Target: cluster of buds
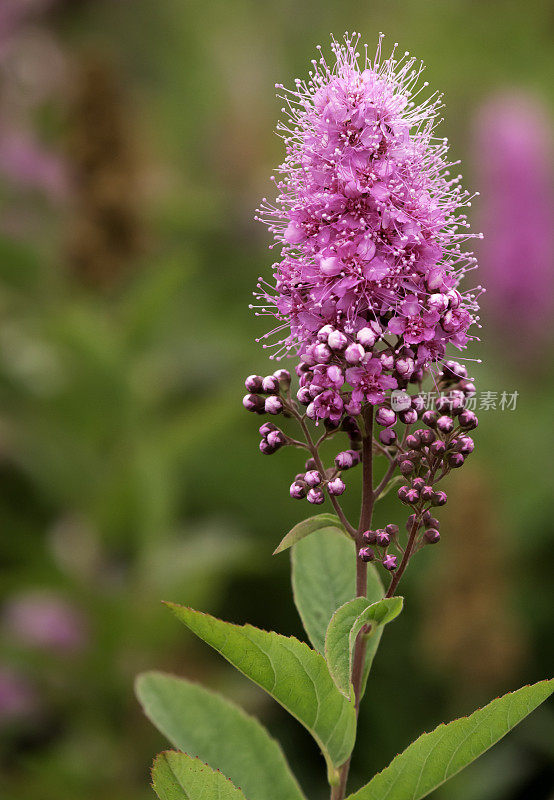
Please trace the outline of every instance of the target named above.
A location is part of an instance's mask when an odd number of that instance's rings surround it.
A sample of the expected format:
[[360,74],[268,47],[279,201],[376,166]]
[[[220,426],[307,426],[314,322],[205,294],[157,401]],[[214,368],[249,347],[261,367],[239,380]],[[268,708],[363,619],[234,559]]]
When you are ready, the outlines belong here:
[[[343,416],[336,422],[325,420],[323,439],[327,439],[339,432],[346,434],[350,448],[339,451],[329,469],[324,467],[318,454],[317,461],[312,457],[306,461],[305,471],[296,475],[290,487],[290,496],[294,499],[306,499],[317,506],[325,501],[325,490],[332,498],[342,495],[347,487],[341,475],[361,462],[361,433],[356,419],[351,416]],[[291,374],[286,370],[280,369],[271,375],[263,377],[259,375],[251,375],[246,378],[245,385],[248,392],[243,399],[243,406],[247,410],[260,415],[282,415],[287,418],[294,417],[300,419],[303,406],[291,396]],[[269,421],[263,423],[258,430],[261,436],[259,448],[264,455],[272,455],[284,446],[293,446],[311,449],[305,442],[300,442],[286,435],[277,425]],[[300,365],[296,368],[300,378],[305,374],[304,367]]]
[[[447,493],[435,487],[452,469],[460,468],[474,449],[474,441],[468,434],[478,426],[478,419],[474,412],[466,408],[467,400],[476,390],[468,377],[466,368],[455,361],[446,361],[438,378],[438,388],[449,391],[436,399],[434,409],[426,411],[422,396],[406,397],[406,407],[397,413],[385,404],[376,411],[376,421],[383,428],[379,434],[379,441],[386,445],[390,457],[394,458],[406,483],[399,488],[398,496],[402,503],[414,509],[407,522],[407,528],[412,554],[426,544],[436,544],[440,539],[440,524],[431,511],[447,503]],[[379,559],[386,569],[393,571],[397,568],[397,556],[387,553],[387,547],[392,543],[399,549],[397,526],[388,526],[382,531],[369,531],[363,534],[365,543],[383,548],[383,557]],[[359,549],[359,557],[365,561],[376,560],[376,555],[371,546]],[[399,442],[394,427],[400,421],[406,426],[404,438]],[[412,425],[420,420],[424,426],[409,432]]]
[[398,558],[397,556],[387,552],[389,547],[393,542],[399,548],[398,539],[399,529],[397,525],[393,524],[389,524],[383,529],[365,531],[362,536],[366,546],[362,547],[359,552],[359,557],[366,562],[377,561],[381,563],[385,569],[392,571],[396,570]]
[[280,397],[281,390],[289,388],[291,380],[291,375],[289,371],[285,369],[280,369],[270,375],[264,377],[257,375],[251,375],[246,378],[245,382],[245,386],[248,392],[243,399],[243,405],[246,410],[254,412],[258,414],[269,414],[276,415],[282,413],[284,409],[283,403]]
[[339,496],[343,494],[346,489],[346,485],[340,475],[341,470],[337,467],[322,471],[318,467],[316,462],[312,457],[306,461],[305,468],[305,472],[297,474],[294,481],[290,487],[290,496],[294,499],[302,499],[307,498],[308,502],[317,505],[321,504],[325,501],[324,489],[332,496]]

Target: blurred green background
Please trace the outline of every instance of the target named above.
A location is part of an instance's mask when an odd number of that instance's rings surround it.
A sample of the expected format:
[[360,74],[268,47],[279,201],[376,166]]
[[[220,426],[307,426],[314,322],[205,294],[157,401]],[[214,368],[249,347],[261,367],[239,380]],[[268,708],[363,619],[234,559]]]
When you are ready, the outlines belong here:
[[[275,369],[254,340],[265,329],[247,308],[257,278],[272,262],[267,233],[252,217],[283,149],[273,130],[281,109],[273,88],[306,73],[316,45],[347,29],[359,31],[371,47],[380,31],[425,61],[431,86],[445,92],[446,116],[442,128],[471,188],[482,192],[471,211],[476,225],[510,243],[518,285],[515,308],[503,304],[505,262],[485,250],[480,280],[488,286],[482,344],[470,354],[484,361],[473,370],[480,391],[519,393],[515,410],[483,410],[472,463],[449,483],[441,546],[417,558],[406,579],[407,611],[385,634],[362,716],[351,786],[362,784],[419,734],[510,689],[551,675],[554,662],[552,466],[551,280],[552,172],[549,117],[554,101],[554,8],[548,0],[357,0],[268,3],[260,0],[97,0],[4,0],[0,1],[0,796],[9,800],[147,800],[150,759],[165,743],[142,716],[133,695],[133,677],[143,669],[160,668],[200,680],[245,704],[279,737],[308,795],[316,800],[327,796],[322,761],[307,734],[261,693],[180,627],[159,602],[164,599],[186,603],[234,620],[303,636],[289,591],[288,558],[270,556],[278,540],[310,508],[288,500],[288,485],[300,466],[298,454],[285,451],[268,460],[258,452],[257,419],[242,412],[243,376]],[[443,800],[551,800],[554,796],[554,707],[544,707],[474,766],[435,795]],[[516,190],[514,218],[500,234],[490,220],[499,183],[486,175],[489,158],[482,150],[481,109],[493,98],[516,92],[533,103],[545,148],[519,148],[532,159],[544,191]],[[532,220],[547,218],[532,239],[544,237],[544,269],[533,272],[533,254],[517,244],[529,228],[520,215],[534,203],[543,204]],[[377,511],[377,523],[404,520],[390,495]],[[505,162],[505,196],[519,155]],[[353,479],[346,500],[352,511],[359,500]],[[493,114],[488,144],[503,133]]]

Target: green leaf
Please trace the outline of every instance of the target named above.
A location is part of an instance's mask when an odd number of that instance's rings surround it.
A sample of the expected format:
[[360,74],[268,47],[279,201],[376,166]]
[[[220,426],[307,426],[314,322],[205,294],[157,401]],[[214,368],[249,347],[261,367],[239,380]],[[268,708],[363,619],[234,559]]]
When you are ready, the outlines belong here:
[[[355,597],[356,573],[356,552],[354,542],[334,531],[326,530],[319,532],[317,536],[304,539],[296,543],[291,551],[292,567],[292,580],[294,599],[305,629],[312,644],[319,652],[324,653],[326,632],[331,618],[337,609]],[[369,565],[367,592],[369,602],[375,602],[383,597],[384,591],[377,571],[373,565]]]
[[302,539],[317,531],[336,530],[350,538],[339,519],[336,515],[329,513],[325,513],[306,519],[296,525],[287,533],[273,553],[275,555],[284,551]]
[[197,758],[193,758],[186,754],[172,751],[167,751],[156,756],[152,772],[153,787],[160,800],[205,800],[210,797],[219,800],[246,800],[245,794],[234,786],[232,782],[221,773],[213,770]]
[[370,629],[367,634],[367,644],[365,668],[364,673],[366,678],[378,645],[383,626],[394,619],[402,610],[403,598],[399,597],[390,598],[371,603],[366,598],[358,597],[341,606],[335,613],[330,621],[325,640],[325,655],[330,673],[337,687],[346,697],[350,697],[353,654],[357,637],[364,626],[369,625]]
[[554,692],[554,678],[523,688],[497,699],[469,716],[441,725],[429,734],[424,734],[393,760],[387,768],[377,775],[364,787],[346,800],[418,800],[426,796],[485,752]]
[[249,800],[304,800],[304,796],[291,772],[280,746],[260,723],[237,706],[221,696],[187,680],[156,672],[140,675],[136,682],[136,692],[146,715],[174,746],[192,756],[198,757],[213,769],[220,770],[245,792]]
[[183,606],[168,604],[180,620],[192,631],[215,649],[240,671],[264,689],[309,730],[319,745],[327,762],[330,774],[347,759],[352,750],[355,738],[356,718],[354,706],[335,687],[323,657],[295,638],[261,630],[250,625],[241,626],[225,622],[208,615]]

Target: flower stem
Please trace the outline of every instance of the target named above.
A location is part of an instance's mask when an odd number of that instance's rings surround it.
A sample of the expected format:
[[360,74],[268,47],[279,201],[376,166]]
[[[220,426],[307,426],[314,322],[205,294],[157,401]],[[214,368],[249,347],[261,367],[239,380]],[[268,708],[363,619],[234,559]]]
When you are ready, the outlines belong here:
[[[364,411],[364,434],[362,442],[362,465],[363,469],[362,484],[362,503],[359,523],[355,538],[356,546],[356,597],[367,597],[367,563],[358,557],[358,552],[363,543],[362,535],[364,531],[370,529],[375,498],[373,486],[373,409],[372,405],[367,405]],[[361,697],[367,638],[362,630],[357,638],[354,650],[352,674],[352,682],[354,690],[356,715],[358,714]],[[331,789],[331,800],[344,800],[351,758],[340,767],[338,784]]]

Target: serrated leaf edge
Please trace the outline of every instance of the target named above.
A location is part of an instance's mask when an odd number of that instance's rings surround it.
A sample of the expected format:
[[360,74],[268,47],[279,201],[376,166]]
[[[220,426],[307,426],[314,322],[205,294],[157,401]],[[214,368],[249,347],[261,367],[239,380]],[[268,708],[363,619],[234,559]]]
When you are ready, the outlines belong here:
[[550,693],[534,707],[529,709],[525,715],[513,726],[492,743],[473,760],[443,780],[431,790],[434,791],[475,761],[500,741],[531,713],[550,697],[554,692],[554,678],[541,680],[534,684],[528,684],[494,698],[483,706],[479,707],[470,713],[446,722],[441,723],[431,730],[422,733],[402,751],[396,755],[390,763],[382,770],[374,775],[369,782],[354,793],[349,795],[345,800],[354,800],[359,793],[370,786],[373,781],[393,766],[396,760],[402,756],[410,747],[425,737],[427,737],[455,722],[468,719],[474,714],[485,709],[488,706],[497,701],[507,697],[527,688],[537,687],[543,684],[553,683],[552,689]]
[[[156,795],[159,797],[154,785],[154,771],[158,763],[162,758],[166,758],[166,763],[171,767],[167,759],[168,754],[179,754],[185,756],[193,761],[197,761],[204,766],[211,772],[220,774],[231,786],[235,791],[239,791],[244,795],[241,788],[236,786],[231,780],[218,769],[215,769],[198,757],[189,754],[176,748],[175,750],[164,750],[157,754],[150,769],[151,781],[151,786]],[[177,784],[184,791],[183,787]]]
[[[159,670],[148,670],[137,675],[134,682],[135,695],[142,710],[145,716],[154,726],[158,730],[157,726],[152,721],[145,707],[138,694],[138,684],[142,677],[155,676],[168,677],[198,687],[211,696],[219,700],[224,699],[222,700],[234,709],[242,718],[259,726],[266,736],[278,749],[283,758],[284,762],[290,773],[291,778],[297,787],[301,797],[306,797],[289,763],[285,752],[279,740],[275,738],[257,717],[248,713],[239,705],[224,695],[200,683],[181,676]],[[184,752],[188,755],[191,755],[179,749],[178,752]],[[171,742],[168,736],[165,737]]]
[[[231,623],[226,623],[239,628],[246,629],[250,629],[277,636],[283,639],[296,642],[309,652],[314,654],[320,658],[328,671],[327,664],[322,654],[315,649],[310,648],[308,644],[300,640],[293,636],[288,636],[280,634],[275,631],[268,631],[248,623],[243,624]],[[324,744],[314,730],[308,728],[303,721],[287,708],[276,698],[270,695],[280,705],[309,732],[318,745],[327,764],[328,770],[333,770],[340,765],[335,765],[327,752]],[[166,605],[176,614],[176,609],[185,609],[199,615],[215,619],[220,622],[225,622],[206,612],[199,611],[190,607],[168,601],[162,601]],[[255,681],[240,668],[233,664],[232,665],[242,674],[265,691],[268,691]],[[338,722],[343,719],[341,713],[330,738],[334,735]],[[231,663],[227,657],[214,648],[225,660]],[[336,689],[335,682],[331,678],[333,685]],[[186,624],[184,620],[178,620]]]

